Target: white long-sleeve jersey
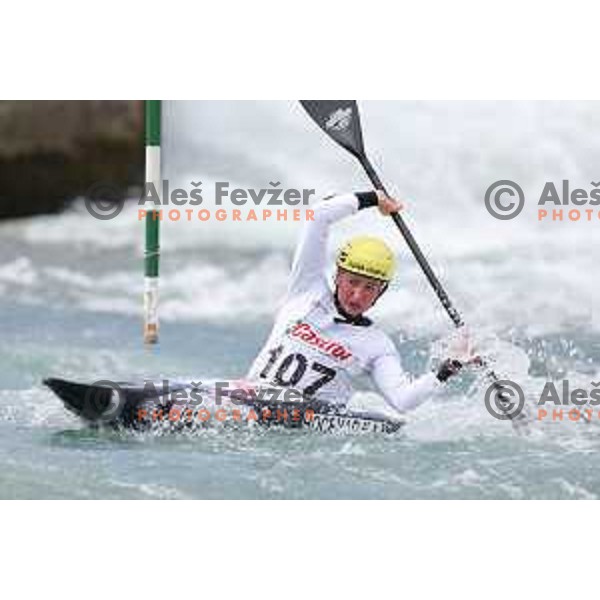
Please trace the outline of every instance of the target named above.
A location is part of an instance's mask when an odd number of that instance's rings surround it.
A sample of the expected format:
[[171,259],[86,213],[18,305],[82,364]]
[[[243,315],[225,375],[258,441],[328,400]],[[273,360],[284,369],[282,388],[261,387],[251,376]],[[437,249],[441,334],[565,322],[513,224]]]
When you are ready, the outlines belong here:
[[353,379],[361,373],[368,374],[387,402],[398,411],[404,412],[415,408],[433,394],[440,384],[433,372],[410,382],[404,374],[396,348],[390,338],[374,325],[360,326],[340,321],[334,297],[325,275],[327,244],[329,227],[335,222],[359,211],[359,200],[354,194],[346,194],[323,201],[314,207],[314,219],[305,224],[294,258],[287,292],[267,342],[253,363],[248,374],[248,379],[283,386],[290,386],[303,392],[307,396],[342,406],[347,404],[353,392]]

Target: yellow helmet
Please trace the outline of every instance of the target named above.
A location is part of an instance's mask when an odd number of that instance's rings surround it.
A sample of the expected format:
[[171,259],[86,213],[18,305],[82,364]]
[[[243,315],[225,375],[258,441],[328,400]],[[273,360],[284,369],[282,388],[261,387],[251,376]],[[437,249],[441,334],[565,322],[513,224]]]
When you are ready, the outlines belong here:
[[393,278],[395,267],[395,260],[394,255],[390,248],[380,239],[368,236],[360,236],[351,239],[341,247],[338,253],[336,263],[338,267],[350,272],[388,282]]

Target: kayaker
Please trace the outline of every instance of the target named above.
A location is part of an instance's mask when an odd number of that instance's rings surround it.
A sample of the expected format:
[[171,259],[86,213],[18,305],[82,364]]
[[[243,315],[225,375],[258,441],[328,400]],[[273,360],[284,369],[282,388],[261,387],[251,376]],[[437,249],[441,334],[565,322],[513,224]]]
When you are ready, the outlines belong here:
[[464,363],[456,358],[445,359],[436,371],[410,381],[403,370],[398,352],[392,340],[365,315],[386,291],[394,275],[395,265],[394,253],[381,239],[368,236],[354,237],[338,250],[333,286],[329,285],[326,275],[326,256],[329,229],[334,223],[359,211],[376,206],[384,217],[403,208],[401,203],[379,191],[339,195],[324,200],[314,206],[314,219],[305,223],[295,254],[287,291],[267,342],[256,358],[247,376],[250,381],[293,387],[303,392],[304,396],[344,407],[354,392],[354,378],[366,373],[387,402],[398,411],[405,412],[415,408],[434,394],[439,387],[462,368]]

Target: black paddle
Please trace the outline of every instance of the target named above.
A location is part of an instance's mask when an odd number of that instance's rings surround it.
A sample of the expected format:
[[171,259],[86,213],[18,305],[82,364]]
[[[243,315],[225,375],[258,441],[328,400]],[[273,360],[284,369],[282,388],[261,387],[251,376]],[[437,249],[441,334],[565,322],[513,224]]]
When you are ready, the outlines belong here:
[[[386,190],[369,160],[364,149],[362,131],[357,103],[353,100],[305,100],[300,102],[308,114],[327,135],[348,151],[359,161],[375,188],[381,190],[388,195]],[[392,213],[391,216],[444,308],[454,324],[458,328],[463,327],[464,321],[458,311],[453,305],[449,297],[419,247],[408,227],[399,213]],[[514,426],[525,424],[526,420],[524,409],[511,413],[513,406],[507,398],[504,389],[498,382],[498,378],[494,372],[490,370],[488,374],[494,385],[498,405],[506,418],[511,420]]]

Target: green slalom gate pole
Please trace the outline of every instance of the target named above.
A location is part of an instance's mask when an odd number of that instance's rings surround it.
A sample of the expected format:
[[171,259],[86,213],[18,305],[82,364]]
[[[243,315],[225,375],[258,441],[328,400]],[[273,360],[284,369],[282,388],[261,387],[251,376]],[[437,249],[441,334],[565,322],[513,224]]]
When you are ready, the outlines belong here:
[[[158,342],[158,287],[160,246],[159,241],[159,213],[157,209],[147,210],[145,221],[145,251],[144,270],[145,274],[144,295],[144,343],[149,344],[154,344]],[[161,100],[145,100],[145,144],[146,148],[145,165],[145,184],[152,183],[160,199],[162,190],[161,179]]]

